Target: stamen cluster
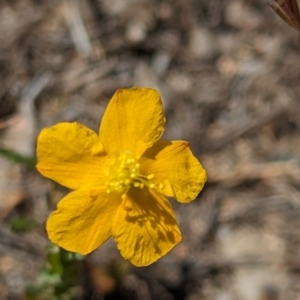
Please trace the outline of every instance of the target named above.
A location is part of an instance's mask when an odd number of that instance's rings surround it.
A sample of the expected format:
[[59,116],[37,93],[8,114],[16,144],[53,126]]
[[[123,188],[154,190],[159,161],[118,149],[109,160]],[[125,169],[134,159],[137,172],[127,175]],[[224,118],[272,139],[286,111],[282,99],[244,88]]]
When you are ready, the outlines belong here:
[[113,192],[122,194],[126,193],[130,186],[143,189],[145,185],[151,188],[155,188],[155,184],[150,181],[154,178],[154,174],[143,175],[141,172],[141,166],[138,159],[133,158],[129,153],[125,153],[116,159],[114,163],[111,167],[109,171],[109,180],[107,186],[107,193]]

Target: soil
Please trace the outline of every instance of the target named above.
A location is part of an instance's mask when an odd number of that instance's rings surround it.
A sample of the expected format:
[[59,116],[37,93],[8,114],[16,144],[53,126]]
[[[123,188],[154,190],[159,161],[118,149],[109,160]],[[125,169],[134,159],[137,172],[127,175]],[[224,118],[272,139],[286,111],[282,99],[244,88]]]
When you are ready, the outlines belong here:
[[[117,89],[135,86],[153,87],[161,93],[167,121],[164,139],[185,139],[208,172],[208,182],[196,200],[186,206],[171,200],[183,235],[183,242],[158,262],[146,268],[135,268],[121,258],[112,239],[84,260],[82,268],[84,278],[82,299],[188,300],[204,299],[233,300],[300,300],[300,84],[300,37],[298,32],[287,25],[271,10],[266,1],[252,0],[162,0],[50,0],[3,0],[0,4],[0,151],[0,262],[0,299],[23,299],[25,286],[36,281],[45,262],[49,243],[43,229],[43,223],[58,201],[67,191],[41,176],[24,157],[35,158],[36,137],[42,128],[64,121],[79,122],[97,131],[106,104]],[[21,216],[34,219],[39,225],[38,229],[24,233],[15,233],[11,227],[11,220]],[[15,155],[12,160],[3,149],[9,149]]]

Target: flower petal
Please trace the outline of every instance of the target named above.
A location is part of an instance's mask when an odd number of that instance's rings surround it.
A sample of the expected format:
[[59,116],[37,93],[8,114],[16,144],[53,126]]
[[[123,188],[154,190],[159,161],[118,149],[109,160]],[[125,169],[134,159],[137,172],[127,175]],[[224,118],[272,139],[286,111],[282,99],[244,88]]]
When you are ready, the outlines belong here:
[[196,157],[192,153],[187,142],[183,141],[164,141],[160,140],[144,153],[145,160],[142,164],[144,171],[155,176],[152,180],[163,194],[170,197],[174,197],[178,202],[187,203],[195,199],[203,187],[207,179],[206,172]]
[[128,194],[123,196],[123,203],[119,208],[114,218],[112,232],[122,256],[136,266],[145,266],[151,264],[164,255],[169,251],[177,244],[181,241],[181,234],[176,221],[171,205],[165,196],[159,194],[152,190],[145,189],[137,189],[133,188]]
[[52,242],[69,251],[76,252],[84,255],[89,253],[94,250],[107,240],[111,235],[112,219],[121,203],[120,197],[107,194],[105,190],[101,191],[95,191],[77,190],[70,193],[59,202],[57,208],[49,217],[46,223],[46,228],[49,238]]
[[41,174],[71,189],[81,188],[103,184],[105,182],[108,159],[105,154],[98,135],[93,131],[82,125],[77,123],[60,123],[56,125],[42,130],[37,141],[37,159],[38,161],[37,168]]
[[100,128],[100,137],[106,151],[113,156],[117,156],[126,152],[130,152],[137,156],[142,154],[144,150],[151,146],[159,139],[163,132],[165,120],[162,107],[161,99],[159,94],[156,90],[147,88],[132,88],[128,89],[121,89],[117,90],[108,105],[102,120]]

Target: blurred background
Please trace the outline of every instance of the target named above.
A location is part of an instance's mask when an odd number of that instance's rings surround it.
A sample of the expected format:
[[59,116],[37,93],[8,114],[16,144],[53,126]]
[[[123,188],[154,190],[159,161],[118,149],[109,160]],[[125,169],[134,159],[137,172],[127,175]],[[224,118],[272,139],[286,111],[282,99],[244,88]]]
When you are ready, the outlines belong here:
[[[50,300],[54,299],[199,300],[300,300],[300,292],[300,36],[274,13],[264,0],[15,0],[1,0],[0,5],[0,299]],[[208,181],[204,190],[195,201],[188,205],[173,203],[183,235],[183,242],[158,262],[146,268],[135,268],[121,257],[112,239],[86,258],[70,254],[50,244],[43,229],[43,223],[58,201],[67,193],[66,189],[40,176],[35,169],[35,153],[36,137],[42,128],[64,121],[78,121],[96,130],[107,103],[118,87],[144,86],[156,88],[162,94],[167,123],[164,138],[189,140],[192,149],[208,172]]]

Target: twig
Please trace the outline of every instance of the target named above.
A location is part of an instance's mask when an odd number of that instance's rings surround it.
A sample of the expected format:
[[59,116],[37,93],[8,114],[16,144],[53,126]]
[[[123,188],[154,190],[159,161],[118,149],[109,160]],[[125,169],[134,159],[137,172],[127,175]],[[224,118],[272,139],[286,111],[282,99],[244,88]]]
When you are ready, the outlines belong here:
[[297,5],[297,0],[275,0],[275,2],[271,2],[273,3],[268,2],[269,6],[275,11],[275,13],[289,25],[298,31],[300,31],[300,14],[298,4]]
[[92,48],[88,34],[86,30],[83,22],[81,13],[80,12],[78,0],[67,0],[67,7],[66,18],[69,26],[71,37],[76,48],[79,53],[82,57],[87,58],[92,54]]

